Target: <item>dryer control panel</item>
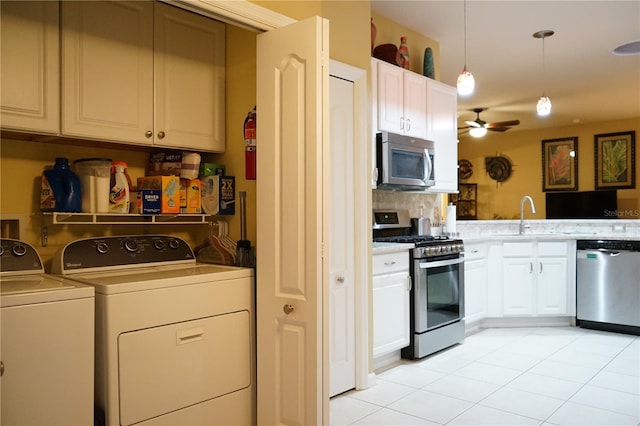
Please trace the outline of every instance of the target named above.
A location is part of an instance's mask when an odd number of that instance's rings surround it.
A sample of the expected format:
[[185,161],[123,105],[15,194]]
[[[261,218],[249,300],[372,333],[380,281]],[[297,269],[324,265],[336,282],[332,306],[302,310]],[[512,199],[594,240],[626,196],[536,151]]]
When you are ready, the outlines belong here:
[[74,241],[66,245],[58,255],[53,264],[53,273],[62,274],[72,271],[86,271],[90,269],[98,269],[116,267],[146,266],[156,264],[195,262],[194,252],[184,240],[177,237],[165,235],[133,235],[129,236],[98,237]]

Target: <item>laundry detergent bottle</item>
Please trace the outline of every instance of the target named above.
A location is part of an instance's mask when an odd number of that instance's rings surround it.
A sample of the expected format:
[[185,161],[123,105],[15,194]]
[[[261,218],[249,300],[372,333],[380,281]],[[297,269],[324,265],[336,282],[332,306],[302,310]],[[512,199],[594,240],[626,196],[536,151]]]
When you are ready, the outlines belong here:
[[120,161],[111,163],[114,169],[113,182],[110,192],[109,199],[109,213],[119,213],[124,214],[129,213],[129,180],[126,173],[127,163]]
[[78,177],[69,167],[69,162],[67,158],[57,157],[55,161],[54,167],[44,171],[41,177],[41,190],[40,205],[41,211],[68,212],[74,212],[78,213],[82,211],[82,201],[80,181]]

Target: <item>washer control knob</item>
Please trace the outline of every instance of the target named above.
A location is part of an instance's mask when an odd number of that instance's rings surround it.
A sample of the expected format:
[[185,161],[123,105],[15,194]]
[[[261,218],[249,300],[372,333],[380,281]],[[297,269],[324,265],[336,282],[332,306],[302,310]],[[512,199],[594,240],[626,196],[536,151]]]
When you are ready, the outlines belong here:
[[180,247],[180,241],[176,239],[171,239],[169,242],[169,247],[173,249],[176,249]]
[[106,243],[102,242],[103,243],[99,243],[96,247],[97,252],[101,254],[104,254],[108,252],[109,250],[108,246]]
[[136,241],[132,239],[127,239],[129,240],[125,240],[124,245],[125,250],[129,252],[136,252],[138,249],[138,245]]
[[166,248],[166,242],[163,240],[162,240],[159,239],[154,241],[154,247],[158,250],[162,250]]
[[27,252],[27,250],[25,246],[21,244],[15,244],[12,249],[12,253],[16,256],[20,257],[25,255]]

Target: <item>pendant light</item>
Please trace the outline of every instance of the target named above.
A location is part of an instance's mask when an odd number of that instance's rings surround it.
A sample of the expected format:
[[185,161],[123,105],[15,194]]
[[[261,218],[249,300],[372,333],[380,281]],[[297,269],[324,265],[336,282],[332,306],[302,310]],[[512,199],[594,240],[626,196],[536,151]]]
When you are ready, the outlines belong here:
[[472,94],[474,90],[475,86],[475,80],[472,74],[468,71],[466,63],[467,61],[467,45],[466,22],[467,22],[466,15],[466,0],[464,0],[464,67],[457,80],[457,91],[460,96],[468,96]]
[[[546,116],[550,114],[551,110],[551,103],[550,98],[545,95],[543,90],[542,95],[538,101],[536,106],[537,114],[540,116]],[[545,46],[544,42],[545,38],[553,35],[555,31],[549,30],[541,30],[533,34],[534,38],[542,38],[542,63],[543,81],[544,83],[545,71]]]

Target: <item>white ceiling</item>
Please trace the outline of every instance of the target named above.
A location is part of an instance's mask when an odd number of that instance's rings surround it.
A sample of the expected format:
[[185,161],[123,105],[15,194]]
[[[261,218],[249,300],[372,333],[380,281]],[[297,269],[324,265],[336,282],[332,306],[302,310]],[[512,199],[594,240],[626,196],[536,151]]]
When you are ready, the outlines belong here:
[[[470,97],[458,99],[459,127],[465,126],[464,121],[476,119],[472,108],[482,107],[487,109],[480,117],[488,122],[519,119],[521,123],[508,132],[629,118],[640,117],[640,56],[615,56],[610,51],[621,43],[640,39],[640,0],[618,1],[527,1],[519,0],[499,1],[467,0],[467,66],[476,79],[476,90]],[[453,86],[464,64],[464,4],[462,0],[432,1],[371,0],[372,11],[440,42],[440,80]],[[541,118],[535,114],[535,104],[543,91],[551,98],[553,106],[550,117]],[[543,74],[542,55],[542,40],[532,37],[533,33],[540,30],[553,30],[556,34],[544,40],[545,62]]]

